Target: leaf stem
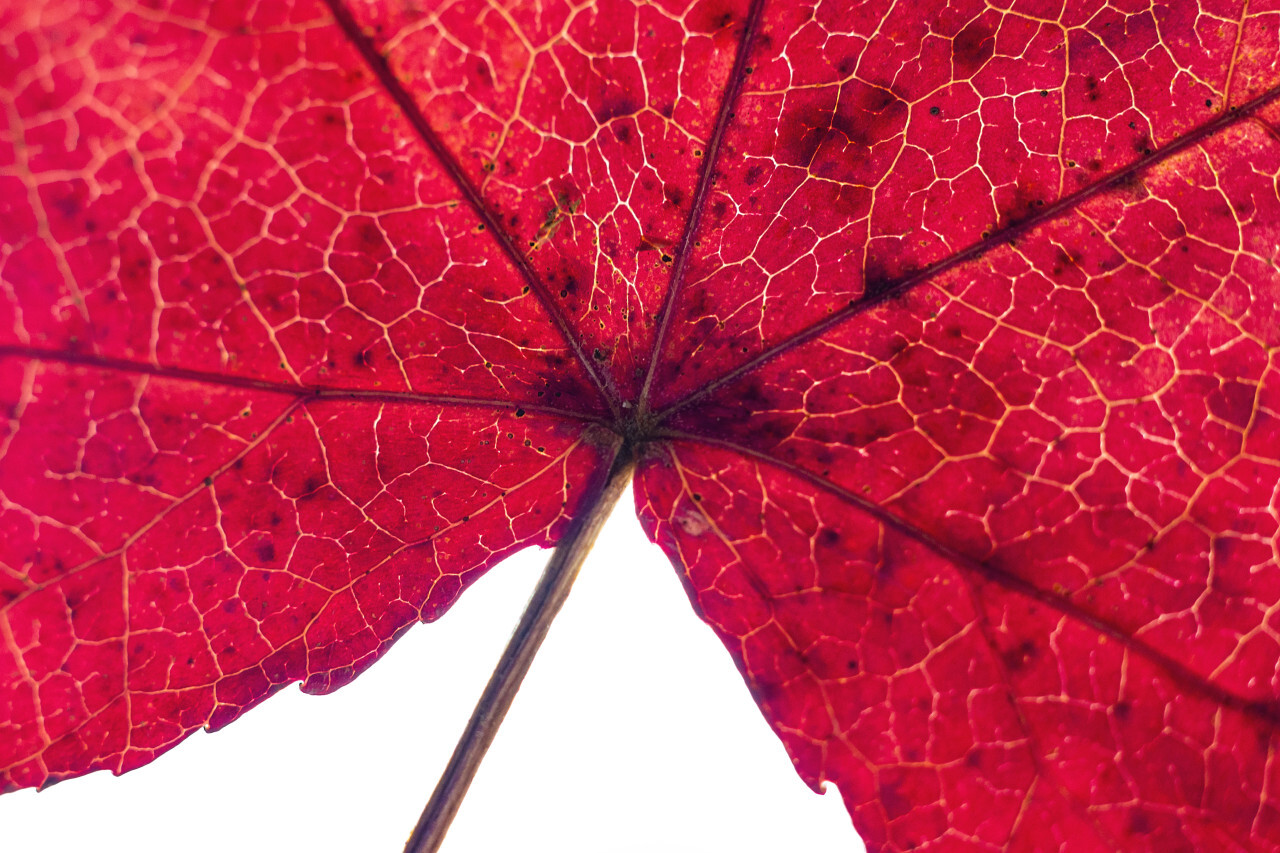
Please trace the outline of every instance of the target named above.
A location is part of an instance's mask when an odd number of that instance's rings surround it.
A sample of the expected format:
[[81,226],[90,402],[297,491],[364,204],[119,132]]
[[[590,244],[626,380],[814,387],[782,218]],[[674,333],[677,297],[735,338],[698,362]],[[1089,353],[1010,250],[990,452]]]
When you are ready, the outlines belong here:
[[555,617],[562,607],[584,560],[606,519],[629,483],[636,462],[629,441],[621,447],[605,480],[599,484],[552,554],[524,612],[492,674],[453,753],[451,758],[405,847],[405,853],[437,853],[471,783]]

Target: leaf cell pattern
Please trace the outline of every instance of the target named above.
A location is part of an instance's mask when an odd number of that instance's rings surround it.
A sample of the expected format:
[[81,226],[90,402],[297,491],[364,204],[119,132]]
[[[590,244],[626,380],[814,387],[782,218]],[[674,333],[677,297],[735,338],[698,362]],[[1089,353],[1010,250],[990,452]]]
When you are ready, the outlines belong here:
[[[40,784],[100,767],[120,772],[148,761],[198,727],[218,728],[288,682],[321,692],[348,682],[414,621],[436,618],[483,569],[527,544],[552,544],[608,455],[590,394],[575,390],[589,381],[551,320],[403,117],[324,6],[263,6],[257,15],[237,4],[157,11],[122,4],[87,22],[73,5],[7,9],[9,115],[5,188],[3,391],[8,415],[2,449],[3,738],[3,786]],[[567,421],[557,405],[568,395],[580,417]]]
[[519,546],[552,544],[593,498],[616,453],[637,452],[636,510],[683,577],[694,607],[723,641],[806,782],[835,782],[870,850],[1278,850],[1275,746],[1280,707],[1280,355],[1279,10],[1263,4],[696,2],[332,3],[22,4],[0,16],[6,124],[0,148],[0,385],[10,412],[0,446],[1,782],[7,788],[144,763],[198,727],[219,727],[291,680],[321,692],[347,682],[415,621],[438,617],[471,579]]

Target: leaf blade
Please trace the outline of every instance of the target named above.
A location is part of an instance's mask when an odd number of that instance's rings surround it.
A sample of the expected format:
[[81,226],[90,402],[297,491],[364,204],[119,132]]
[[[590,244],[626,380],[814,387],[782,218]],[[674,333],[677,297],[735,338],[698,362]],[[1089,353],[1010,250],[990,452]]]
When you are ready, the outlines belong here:
[[[255,511],[334,488],[336,503],[310,520],[337,542],[335,561],[367,557],[373,539],[412,543],[439,519],[473,538],[444,544],[440,581],[484,567],[521,541],[551,543],[614,435],[649,448],[638,496],[650,528],[686,575],[695,605],[720,631],[807,779],[835,778],[872,845],[950,844],[1043,847],[1048,837],[1085,848],[1275,847],[1273,761],[1277,503],[1277,188],[1275,14],[1246,4],[1204,12],[1183,2],[1123,13],[1086,3],[1050,9],[755,4],[761,32],[743,45],[745,3],[486,6],[274,5],[245,22],[233,3],[200,24],[117,6],[80,29],[5,9],[9,137],[1,159],[4,293],[0,369],[11,417],[0,479],[12,531],[0,578],[19,613],[32,576],[115,537],[152,586],[191,548],[253,568],[222,572],[254,594],[222,598],[264,624],[295,607],[308,647],[276,668],[321,690],[342,682],[413,618],[438,612],[417,568],[368,575],[369,592],[326,621],[308,583],[330,560],[316,556],[275,574],[279,543]],[[27,657],[60,678],[114,643],[36,643],[39,620],[77,627],[61,589],[4,635],[25,744],[46,738]],[[80,595],[121,588],[84,630],[133,634],[110,616],[168,594],[130,595],[127,566],[105,563]],[[116,769],[173,740],[169,718],[223,720],[197,698],[162,709],[127,759],[108,745]],[[882,662],[875,673],[835,674],[824,643],[833,637]],[[803,569],[835,573],[836,596],[776,586]],[[50,700],[83,711],[82,740],[109,738],[71,688]],[[528,482],[530,524],[518,536],[506,494]],[[696,499],[690,480],[722,486],[714,513]],[[224,515],[240,538],[223,543],[179,532],[221,529]],[[966,686],[998,701],[979,714],[957,699]],[[699,541],[720,531],[718,557],[703,559]],[[883,613],[907,627],[871,638]],[[225,714],[271,691],[269,677]]]

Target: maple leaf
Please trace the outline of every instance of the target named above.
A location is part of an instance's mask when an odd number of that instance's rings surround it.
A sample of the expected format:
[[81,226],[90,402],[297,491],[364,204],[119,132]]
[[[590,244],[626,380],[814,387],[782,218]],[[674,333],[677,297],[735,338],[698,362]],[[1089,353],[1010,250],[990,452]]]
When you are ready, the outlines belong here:
[[9,414],[0,445],[0,786],[17,787],[144,764],[200,727],[219,728],[289,682],[320,693],[349,682],[416,621],[436,619],[474,578],[517,548],[573,540],[634,463],[636,506],[650,536],[670,554],[697,610],[729,649],[804,780],[836,783],[869,849],[1277,849],[1276,762],[1280,493],[1277,62],[1280,14],[1246,4],[1135,6],[733,2],[484,4],[174,3],[11,3],[0,6],[0,73],[7,109],[0,158],[0,388]]

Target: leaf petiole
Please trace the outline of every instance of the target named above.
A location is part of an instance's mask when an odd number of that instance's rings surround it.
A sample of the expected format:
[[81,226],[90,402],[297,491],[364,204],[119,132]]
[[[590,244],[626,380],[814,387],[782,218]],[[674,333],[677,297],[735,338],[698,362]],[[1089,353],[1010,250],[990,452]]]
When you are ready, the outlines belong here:
[[587,497],[582,513],[574,520],[552,554],[545,569],[454,750],[450,760],[405,847],[405,853],[437,853],[471,783],[556,615],[561,609],[581,567],[608,515],[630,482],[636,460],[630,441],[621,444],[607,476]]

